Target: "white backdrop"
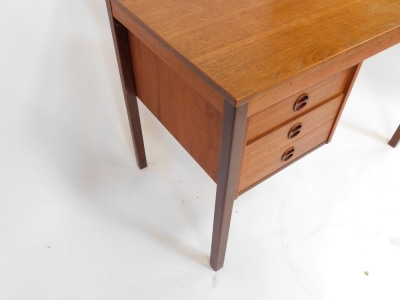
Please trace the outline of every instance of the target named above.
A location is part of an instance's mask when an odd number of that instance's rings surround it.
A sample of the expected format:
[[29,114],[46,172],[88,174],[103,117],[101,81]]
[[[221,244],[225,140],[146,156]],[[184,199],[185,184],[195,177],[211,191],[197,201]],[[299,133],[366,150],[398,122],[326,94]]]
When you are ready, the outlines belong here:
[[135,163],[104,0],[14,0],[0,2],[0,299],[297,299],[398,299],[398,285],[400,281],[400,148],[393,149],[386,144],[400,122],[400,46],[394,47],[365,62],[332,142],[239,198],[235,204],[225,268],[215,274],[208,265],[215,189],[213,182],[141,104],[140,107],[149,167],[139,172]]

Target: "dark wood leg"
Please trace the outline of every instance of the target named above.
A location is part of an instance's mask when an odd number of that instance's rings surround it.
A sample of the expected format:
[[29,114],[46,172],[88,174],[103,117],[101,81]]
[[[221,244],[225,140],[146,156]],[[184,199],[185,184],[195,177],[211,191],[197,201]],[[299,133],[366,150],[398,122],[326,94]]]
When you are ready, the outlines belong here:
[[389,145],[393,147],[394,148],[398,146],[400,141],[400,124],[395,133],[389,142]]
[[133,68],[129,45],[127,29],[117,20],[113,17],[111,7],[110,1],[106,0],[109,17],[114,43],[121,80],[130,126],[131,133],[138,167],[141,169],[145,168],[147,164],[143,139],[137,101]]
[[221,147],[217,185],[216,202],[215,207],[213,231],[210,264],[212,268],[216,271],[223,267],[227,244],[233,205],[236,195],[237,186],[246,128],[247,114],[247,104],[239,107],[234,107],[225,100],[224,111]]

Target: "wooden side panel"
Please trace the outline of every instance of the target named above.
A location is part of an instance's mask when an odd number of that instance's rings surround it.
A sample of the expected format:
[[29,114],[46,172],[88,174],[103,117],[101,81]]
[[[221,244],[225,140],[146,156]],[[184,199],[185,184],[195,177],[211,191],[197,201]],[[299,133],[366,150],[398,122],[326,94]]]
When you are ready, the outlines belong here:
[[328,141],[328,143],[332,140],[333,136],[342,113],[349,97],[351,93],[351,91],[357,78],[357,77],[362,65],[362,62],[352,68],[352,73],[346,87],[345,96],[343,103],[339,111],[338,112],[336,119],[331,131]]
[[157,118],[216,183],[217,180],[218,166],[220,147],[220,142],[222,131],[222,114],[191,86],[143,43],[131,33],[129,33],[129,38],[134,71],[136,75],[136,87],[138,97]]

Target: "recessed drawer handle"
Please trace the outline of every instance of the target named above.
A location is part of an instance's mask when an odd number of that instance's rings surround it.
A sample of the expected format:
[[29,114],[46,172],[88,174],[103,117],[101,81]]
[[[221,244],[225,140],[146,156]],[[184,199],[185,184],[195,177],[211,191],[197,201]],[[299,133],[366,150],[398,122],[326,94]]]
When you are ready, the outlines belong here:
[[294,125],[291,129],[288,134],[288,138],[291,139],[299,135],[303,127],[302,123],[297,123],[299,124]]
[[305,93],[306,94],[302,94],[296,101],[294,105],[293,109],[295,112],[299,111],[304,108],[307,104],[309,100],[309,94]]
[[285,162],[291,159],[293,156],[295,152],[295,148],[293,147],[286,150],[281,159],[284,163]]

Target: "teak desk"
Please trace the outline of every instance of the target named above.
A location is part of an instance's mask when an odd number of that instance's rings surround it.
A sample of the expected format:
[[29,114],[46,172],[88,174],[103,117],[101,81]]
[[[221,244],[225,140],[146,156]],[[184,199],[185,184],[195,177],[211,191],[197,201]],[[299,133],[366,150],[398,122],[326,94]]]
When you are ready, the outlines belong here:
[[[267,178],[331,140],[341,114],[363,60],[400,42],[400,0],[285,0],[106,0],[137,160],[139,168],[147,167],[137,103],[137,96],[217,184],[216,201],[210,263],[215,271],[223,266],[234,199]],[[400,138],[400,128],[391,140],[391,146],[396,146]]]

